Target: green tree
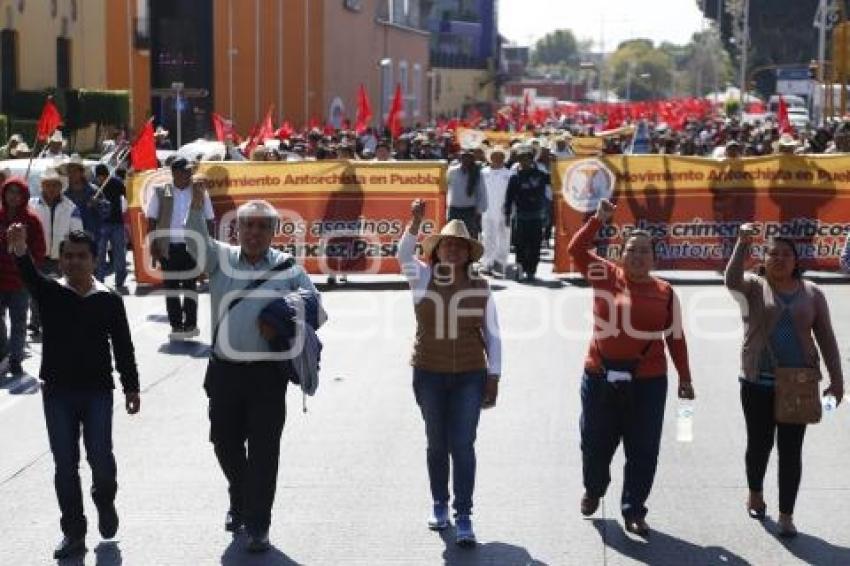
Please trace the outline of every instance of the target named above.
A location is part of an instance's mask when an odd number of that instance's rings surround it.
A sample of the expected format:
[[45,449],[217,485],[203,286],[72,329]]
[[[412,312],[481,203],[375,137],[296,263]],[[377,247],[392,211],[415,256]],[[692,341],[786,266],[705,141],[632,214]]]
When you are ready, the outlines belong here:
[[550,33],[542,38],[536,43],[532,53],[532,63],[536,65],[558,65],[564,63],[571,65],[577,64],[580,58],[579,45],[572,31],[568,29],[561,29]]
[[[817,56],[817,39],[818,35],[812,26],[818,2],[814,1],[784,0],[750,0],[750,44],[748,65],[750,69],[764,65],[798,63],[804,65]],[[740,51],[733,39],[736,25],[737,8],[740,4],[740,0],[724,0],[724,10],[721,15],[722,37],[723,43],[729,55],[739,62]],[[762,72],[755,77],[757,88],[763,95],[773,94],[775,88],[775,74],[770,72]],[[706,15],[717,21],[716,0],[706,2],[696,1]]]
[[635,39],[622,42],[606,63],[606,81],[610,88],[614,89],[619,97],[634,100],[645,100],[665,98],[671,95],[673,90],[674,68],[671,56],[663,50],[655,48],[651,40],[643,39]]

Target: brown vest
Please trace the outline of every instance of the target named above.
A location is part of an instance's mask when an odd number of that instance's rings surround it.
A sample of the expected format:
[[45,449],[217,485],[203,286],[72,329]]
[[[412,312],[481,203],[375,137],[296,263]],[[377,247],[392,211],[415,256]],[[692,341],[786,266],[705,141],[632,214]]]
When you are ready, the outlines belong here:
[[442,285],[433,275],[427,289],[427,293],[414,307],[417,325],[411,364],[414,368],[441,373],[458,373],[483,370],[487,368],[487,363],[483,330],[485,322],[488,287],[486,281],[475,279],[460,284]]

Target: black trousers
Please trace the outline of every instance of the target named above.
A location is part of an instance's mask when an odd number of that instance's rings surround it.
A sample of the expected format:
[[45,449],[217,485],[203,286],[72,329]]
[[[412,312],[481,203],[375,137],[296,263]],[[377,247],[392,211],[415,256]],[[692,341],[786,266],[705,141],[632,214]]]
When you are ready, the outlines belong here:
[[166,306],[170,325],[174,330],[182,327],[191,328],[197,326],[197,301],[196,297],[197,277],[185,278],[180,278],[180,272],[186,272],[196,269],[196,262],[188,252],[185,244],[170,244],[169,249],[169,257],[160,261],[164,279],[163,284],[168,293],[166,297]]
[[262,362],[247,364],[237,364],[211,359],[206,373],[205,386],[209,399],[210,438],[220,465],[229,485],[230,510],[242,518],[249,533],[259,535],[268,532],[271,520],[271,511],[275,497],[281,437],[286,415],[286,394],[287,380],[277,362]]
[[543,231],[543,219],[518,219],[516,229],[516,258],[526,274],[535,275],[540,258],[540,255]]
[[802,446],[807,425],[777,423],[774,414],[774,388],[746,382],[741,382],[741,400],[747,428],[747,445],[745,458],[748,486],[751,491],[759,492],[763,491],[763,482],[770,456],[776,439],[778,455],[779,512],[792,515],[801,480],[802,466]]

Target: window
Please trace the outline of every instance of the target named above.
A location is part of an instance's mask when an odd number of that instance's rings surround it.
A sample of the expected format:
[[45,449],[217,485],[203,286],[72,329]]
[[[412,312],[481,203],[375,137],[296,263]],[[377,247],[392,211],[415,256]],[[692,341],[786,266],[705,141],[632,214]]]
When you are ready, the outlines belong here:
[[389,112],[390,105],[394,94],[395,86],[393,82],[393,69],[391,61],[389,61],[385,64],[381,63],[381,81],[382,87],[381,89],[383,102],[382,103],[382,113],[385,117]]
[[57,69],[56,84],[57,88],[62,89],[67,89],[71,88],[71,39],[64,37],[58,37],[56,45],[56,71]]
[[422,84],[422,68],[420,64],[414,64],[413,71],[413,84],[411,94],[411,106],[414,117],[418,117],[421,112]]
[[409,97],[410,90],[409,85],[409,80],[408,63],[402,60],[399,64],[399,83],[401,88],[403,103],[403,112],[405,117],[410,116]]
[[17,48],[17,32],[10,29],[5,29],[0,32],[0,67],[3,71],[0,75],[0,112],[9,114],[12,94],[18,89],[18,76],[19,70]]

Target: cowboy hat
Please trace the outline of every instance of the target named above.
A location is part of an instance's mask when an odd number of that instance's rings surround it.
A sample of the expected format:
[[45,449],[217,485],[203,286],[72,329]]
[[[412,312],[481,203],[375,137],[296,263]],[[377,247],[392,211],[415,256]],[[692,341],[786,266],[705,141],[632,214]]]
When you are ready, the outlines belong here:
[[60,182],[64,186],[68,179],[63,175],[60,174],[56,167],[48,167],[42,172],[40,179],[40,183],[55,181]]
[[71,157],[61,162],[56,168],[57,172],[61,175],[67,176],[70,168],[75,167],[79,167],[85,170],[86,165],[84,163],[80,155],[75,152]]
[[471,238],[465,223],[461,220],[456,219],[450,221],[441,229],[440,233],[429,236],[422,241],[423,256],[430,259],[437,248],[441,240],[448,237],[457,238],[464,240],[469,244],[470,250],[470,261],[477,261],[481,258],[484,252],[484,247],[478,240]]
[[801,143],[792,136],[792,135],[788,133],[783,133],[780,137],[777,143],[778,146],[783,147],[781,146],[788,147],[796,147]]
[[18,145],[13,148],[9,150],[10,156],[16,157],[22,154],[27,157],[31,151],[29,147],[26,143],[22,141]]

